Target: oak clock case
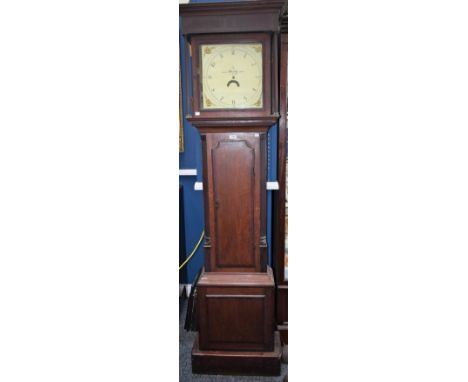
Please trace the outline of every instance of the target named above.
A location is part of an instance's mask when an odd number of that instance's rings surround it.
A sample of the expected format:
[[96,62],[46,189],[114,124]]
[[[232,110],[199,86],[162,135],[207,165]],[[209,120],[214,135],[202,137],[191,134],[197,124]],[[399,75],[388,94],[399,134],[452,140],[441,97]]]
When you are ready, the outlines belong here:
[[278,68],[279,22],[285,3],[278,0],[257,0],[208,4],[195,4],[182,6],[182,28],[191,65],[186,65],[185,74],[191,77],[192,89],[187,88],[189,112],[187,119],[200,133],[202,147],[205,236],[204,250],[205,264],[197,284],[198,333],[192,351],[192,369],[193,373],[260,375],[279,375],[281,368],[281,345],[275,322],[275,283],[273,273],[267,262],[266,217],[267,135],[269,128],[278,121]]
[[193,36],[191,42],[193,73],[193,111],[195,116],[238,116],[243,114],[251,116],[271,115],[271,86],[269,81],[271,74],[270,64],[271,46],[269,34],[245,34],[243,35],[213,35]]

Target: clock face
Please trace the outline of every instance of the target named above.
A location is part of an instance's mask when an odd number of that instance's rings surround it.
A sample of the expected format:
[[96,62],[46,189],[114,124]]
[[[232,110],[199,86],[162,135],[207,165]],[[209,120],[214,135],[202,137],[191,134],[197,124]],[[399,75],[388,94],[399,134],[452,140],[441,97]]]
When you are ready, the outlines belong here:
[[257,108],[261,109],[263,106],[263,96],[262,43],[239,43],[237,44],[219,44],[201,45],[202,91],[202,103],[203,109],[245,109]]

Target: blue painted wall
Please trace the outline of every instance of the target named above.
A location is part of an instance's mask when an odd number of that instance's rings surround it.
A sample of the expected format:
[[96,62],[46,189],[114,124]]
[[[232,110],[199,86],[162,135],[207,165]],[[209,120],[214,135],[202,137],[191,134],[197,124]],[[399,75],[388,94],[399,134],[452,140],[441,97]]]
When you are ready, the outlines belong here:
[[[203,191],[194,191],[194,183],[197,181],[202,181],[202,171],[201,142],[199,132],[184,118],[191,110],[187,110],[186,81],[189,81],[189,86],[191,90],[191,79],[183,76],[186,62],[184,41],[179,27],[179,40],[182,78],[182,106],[184,137],[184,152],[179,154],[179,168],[184,169],[197,169],[197,176],[179,176],[179,182],[184,186],[184,213],[187,255],[189,255],[197,243],[204,228],[203,207]],[[197,273],[204,263],[203,245],[200,245],[199,249],[186,266],[187,268],[188,282],[192,283]]]
[[[184,139],[185,147],[184,152],[179,154],[179,168],[184,169],[197,169],[197,176],[180,176],[179,181],[184,187],[185,226],[187,255],[192,251],[199,239],[204,228],[203,207],[203,191],[194,191],[194,185],[195,181],[202,182],[202,168],[201,145],[200,135],[196,129],[184,119]],[[275,181],[277,178],[277,125],[273,125],[268,134],[268,181]],[[203,266],[204,258],[203,246],[201,245],[197,252],[187,265],[188,282],[192,283],[199,269]],[[271,253],[272,211],[272,191],[267,191],[267,228],[268,260],[271,265]],[[189,81],[189,87],[191,90],[191,82],[190,78],[185,78],[182,74],[183,117],[187,114],[187,106],[185,90],[186,81]],[[185,54],[184,41],[179,28],[180,53],[182,73],[185,66]],[[191,3],[216,2],[229,2],[225,0],[192,0]]]

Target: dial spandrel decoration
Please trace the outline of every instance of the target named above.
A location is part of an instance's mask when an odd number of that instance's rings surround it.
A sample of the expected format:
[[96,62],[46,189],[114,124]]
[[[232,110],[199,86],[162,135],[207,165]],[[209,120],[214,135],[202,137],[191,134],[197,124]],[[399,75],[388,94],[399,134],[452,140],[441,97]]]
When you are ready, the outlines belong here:
[[203,109],[240,109],[263,108],[263,95],[262,44],[258,43],[239,43],[237,44],[219,44],[201,45],[202,89],[202,101]]

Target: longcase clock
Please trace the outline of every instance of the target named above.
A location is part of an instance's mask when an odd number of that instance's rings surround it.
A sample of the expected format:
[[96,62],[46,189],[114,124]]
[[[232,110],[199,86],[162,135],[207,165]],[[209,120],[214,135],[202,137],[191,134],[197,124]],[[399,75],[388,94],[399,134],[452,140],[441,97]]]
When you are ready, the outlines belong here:
[[197,293],[199,332],[192,351],[192,371],[197,373],[278,375],[280,370],[281,346],[275,320],[275,283],[273,273],[267,262],[266,218],[267,134],[270,127],[278,121],[278,55],[280,23],[286,2],[277,0],[265,1],[261,0],[236,2],[181,5],[182,29],[189,59],[184,74],[191,77],[191,89],[187,88],[189,112],[188,121],[199,130],[202,143],[205,216],[205,265],[197,286]]

